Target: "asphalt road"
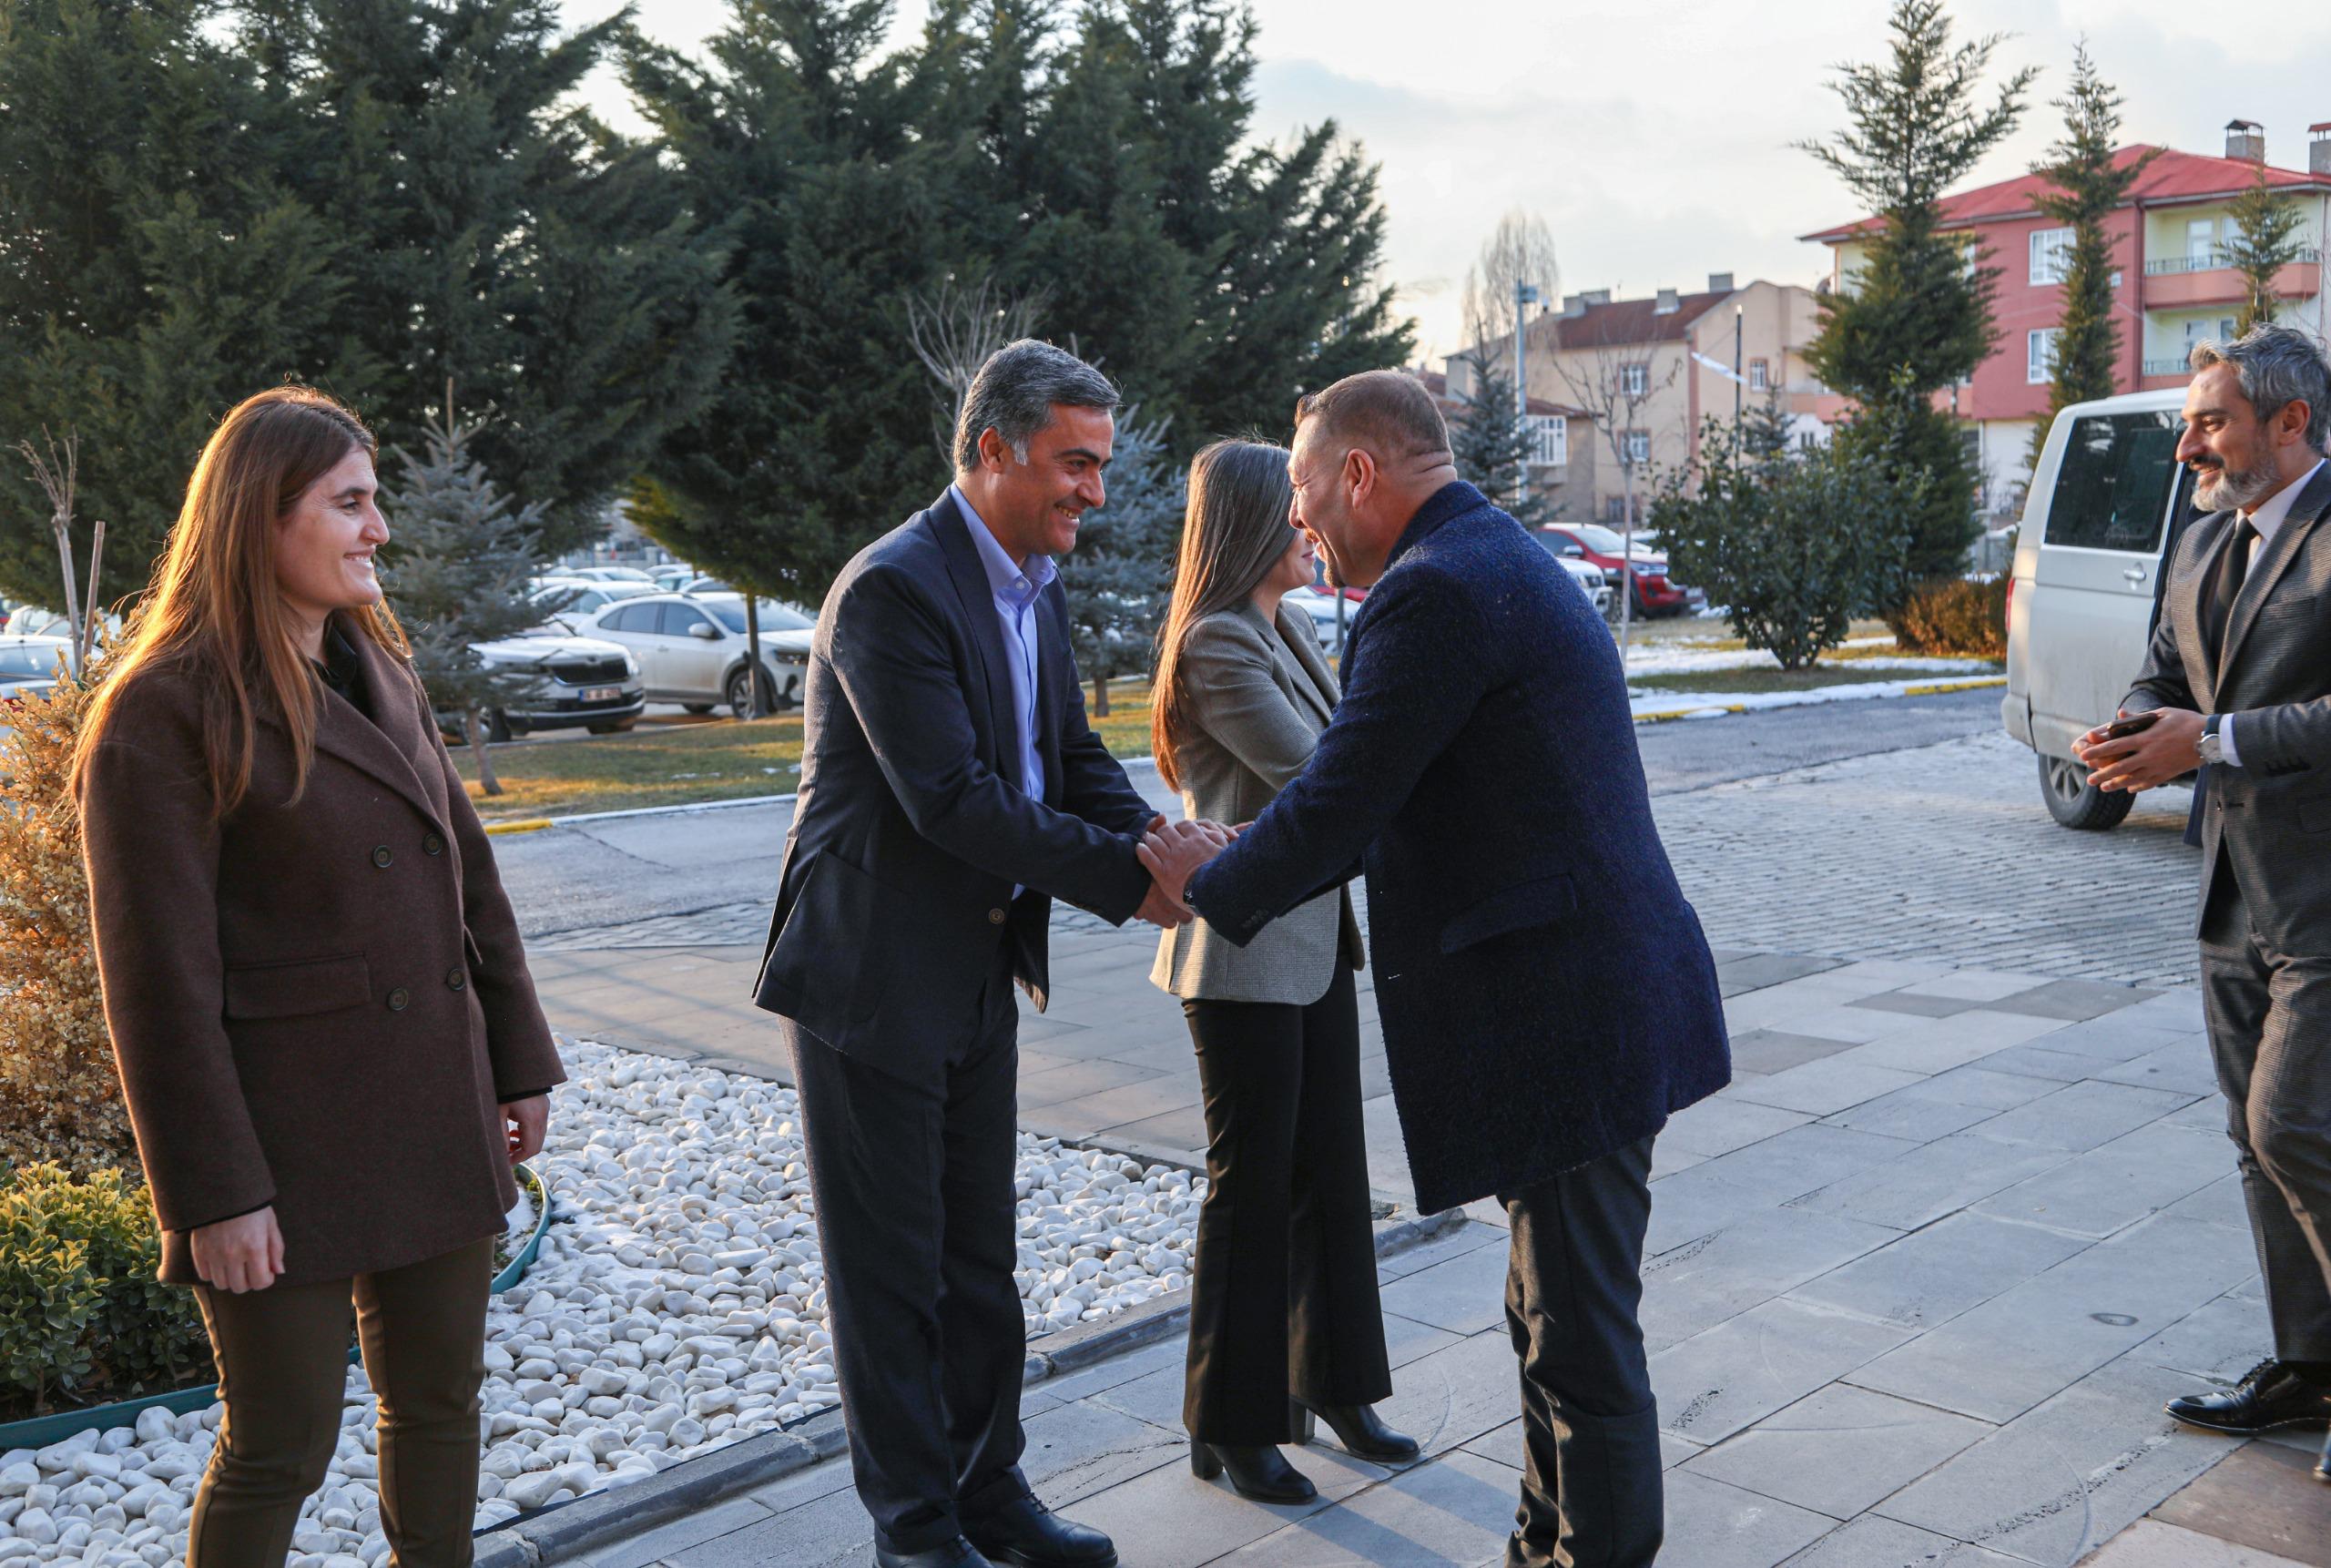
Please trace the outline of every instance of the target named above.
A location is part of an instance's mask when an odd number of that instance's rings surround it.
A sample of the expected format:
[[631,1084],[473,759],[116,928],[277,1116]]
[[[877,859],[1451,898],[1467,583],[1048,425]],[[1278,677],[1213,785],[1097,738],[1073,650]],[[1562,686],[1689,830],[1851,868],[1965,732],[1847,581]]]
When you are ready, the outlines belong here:
[[[631,819],[496,839],[497,860],[525,932],[530,936],[718,908],[772,898],[790,805],[779,804]],[[1865,755],[1921,746],[1997,729],[1999,691],[1988,688],[1923,697],[1826,704],[1637,727],[1636,732],[1652,792],[1664,796]],[[1154,771],[1138,769],[1137,781],[1164,803]]]

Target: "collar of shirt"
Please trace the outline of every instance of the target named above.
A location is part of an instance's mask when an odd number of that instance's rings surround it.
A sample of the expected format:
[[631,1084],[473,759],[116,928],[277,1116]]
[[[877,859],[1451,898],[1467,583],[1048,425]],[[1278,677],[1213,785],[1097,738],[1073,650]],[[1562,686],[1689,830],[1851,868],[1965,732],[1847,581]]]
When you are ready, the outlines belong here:
[[2261,545],[2270,543],[2299,496],[2324,464],[2319,459],[2306,473],[2263,502],[2249,516],[2250,523],[2258,535]]
[[1048,555],[1030,555],[1023,566],[1014,563],[960,486],[951,485],[950,492],[962,510],[994,596],[1024,609],[1057,575],[1054,559]]

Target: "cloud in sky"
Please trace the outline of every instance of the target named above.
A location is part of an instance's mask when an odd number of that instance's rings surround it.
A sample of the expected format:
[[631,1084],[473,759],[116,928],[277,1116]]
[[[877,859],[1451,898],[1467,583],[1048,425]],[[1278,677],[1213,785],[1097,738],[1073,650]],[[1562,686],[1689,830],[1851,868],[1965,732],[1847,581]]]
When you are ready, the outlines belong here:
[[[1725,0],[1625,0],[1620,5],[1503,0],[1252,0],[1259,25],[1255,136],[1274,142],[1331,117],[1379,162],[1389,221],[1387,268],[1430,351],[1458,348],[1458,299],[1465,269],[1501,212],[1518,206],[1544,215],[1556,239],[1565,290],[1698,288],[1712,270],[1809,284],[1827,270],[1826,252],[1794,237],[1854,215],[1857,206],[1839,183],[1791,143],[1834,131],[1842,113],[1828,86],[1837,62],[1878,58],[1886,46],[1883,0],[1745,6]],[[2021,129],[1976,172],[1975,183],[2015,176],[2043,154],[2061,118],[2047,101],[2063,91],[2074,45],[2084,35],[2102,74],[2123,93],[2123,138],[2216,153],[2228,117],[2263,121],[2272,162],[2305,168],[2306,126],[2331,118],[2331,10],[2286,7],[2263,27],[2244,12],[2198,10],[2178,0],[1968,0],[1952,7],[1959,36],[2010,33],[1994,59],[2002,72],[2031,64],[2043,70]],[[658,41],[690,49],[723,23],[720,0],[644,0],[638,20]],[[599,79],[591,97],[616,123],[636,127],[616,83]],[[906,0],[892,30],[902,42],[921,24],[923,5]],[[606,14],[606,0],[567,0],[576,23]]]

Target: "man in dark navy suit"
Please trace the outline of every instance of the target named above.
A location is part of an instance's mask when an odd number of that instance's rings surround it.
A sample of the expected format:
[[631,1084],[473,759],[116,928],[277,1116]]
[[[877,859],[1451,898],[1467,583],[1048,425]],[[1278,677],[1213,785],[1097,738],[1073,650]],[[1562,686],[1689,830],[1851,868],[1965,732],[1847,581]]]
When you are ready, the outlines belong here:
[[992,355],[968,389],[955,439],[956,481],[938,502],[858,554],[829,591],[815,635],[807,686],[803,769],[757,1003],[779,1016],[795,1064],[841,1393],[859,1494],[875,1522],[880,1568],[1108,1568],[1118,1561],[1108,1537],[1045,1511],[1019,1469],[1025,1329],[1015,1283],[1016,980],[1042,1008],[1048,990],[1047,931],[1054,896],[1108,918],[1181,924],[1188,912],[1164,898],[1136,856],[1153,812],[1088,727],[1052,557],[1073,547],[1083,512],[1104,505],[1117,393],[1097,371],[1051,345],[1023,340]]
[[1600,615],[1515,521],[1456,476],[1442,415],[1419,381],[1400,372],[1368,372],[1302,400],[1290,463],[1296,523],[1315,536],[1336,583],[1371,587],[1347,635],[1341,702],[1308,769],[1226,850],[1203,828],[1182,825],[1147,836],[1141,853],[1161,885],[1235,942],[1365,862],[1387,1061],[1420,1210],[1435,1211],[1495,1195],[1512,1231],[1506,1317],[1521,1366],[1528,1463],[1508,1567],[1645,1568],[1664,1539],[1658,1428],[1637,1316],[1653,1140],[1670,1115],[1725,1085],[1730,1061],[1713,959],[1654,830],[1620,663]]

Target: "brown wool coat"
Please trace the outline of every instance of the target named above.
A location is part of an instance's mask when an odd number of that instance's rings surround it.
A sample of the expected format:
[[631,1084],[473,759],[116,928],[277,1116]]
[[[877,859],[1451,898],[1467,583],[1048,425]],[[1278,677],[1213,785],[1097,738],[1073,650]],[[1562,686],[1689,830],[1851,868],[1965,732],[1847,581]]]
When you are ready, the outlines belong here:
[[417,1262],[499,1231],[514,1196],[499,1103],[565,1079],[526,969],[519,934],[484,832],[447,755],[417,679],[390,654],[351,633],[376,724],[335,693],[322,691],[313,766],[303,798],[289,806],[295,759],[285,730],[260,724],[250,792],[223,820],[212,820],[194,687],[181,674],[151,672],[125,690],[84,775],[81,801],[97,962],[124,1092],[164,1238],[163,1280],[194,1283],[187,1231],[272,1203],[285,1240],[285,1284],[310,1283]]

